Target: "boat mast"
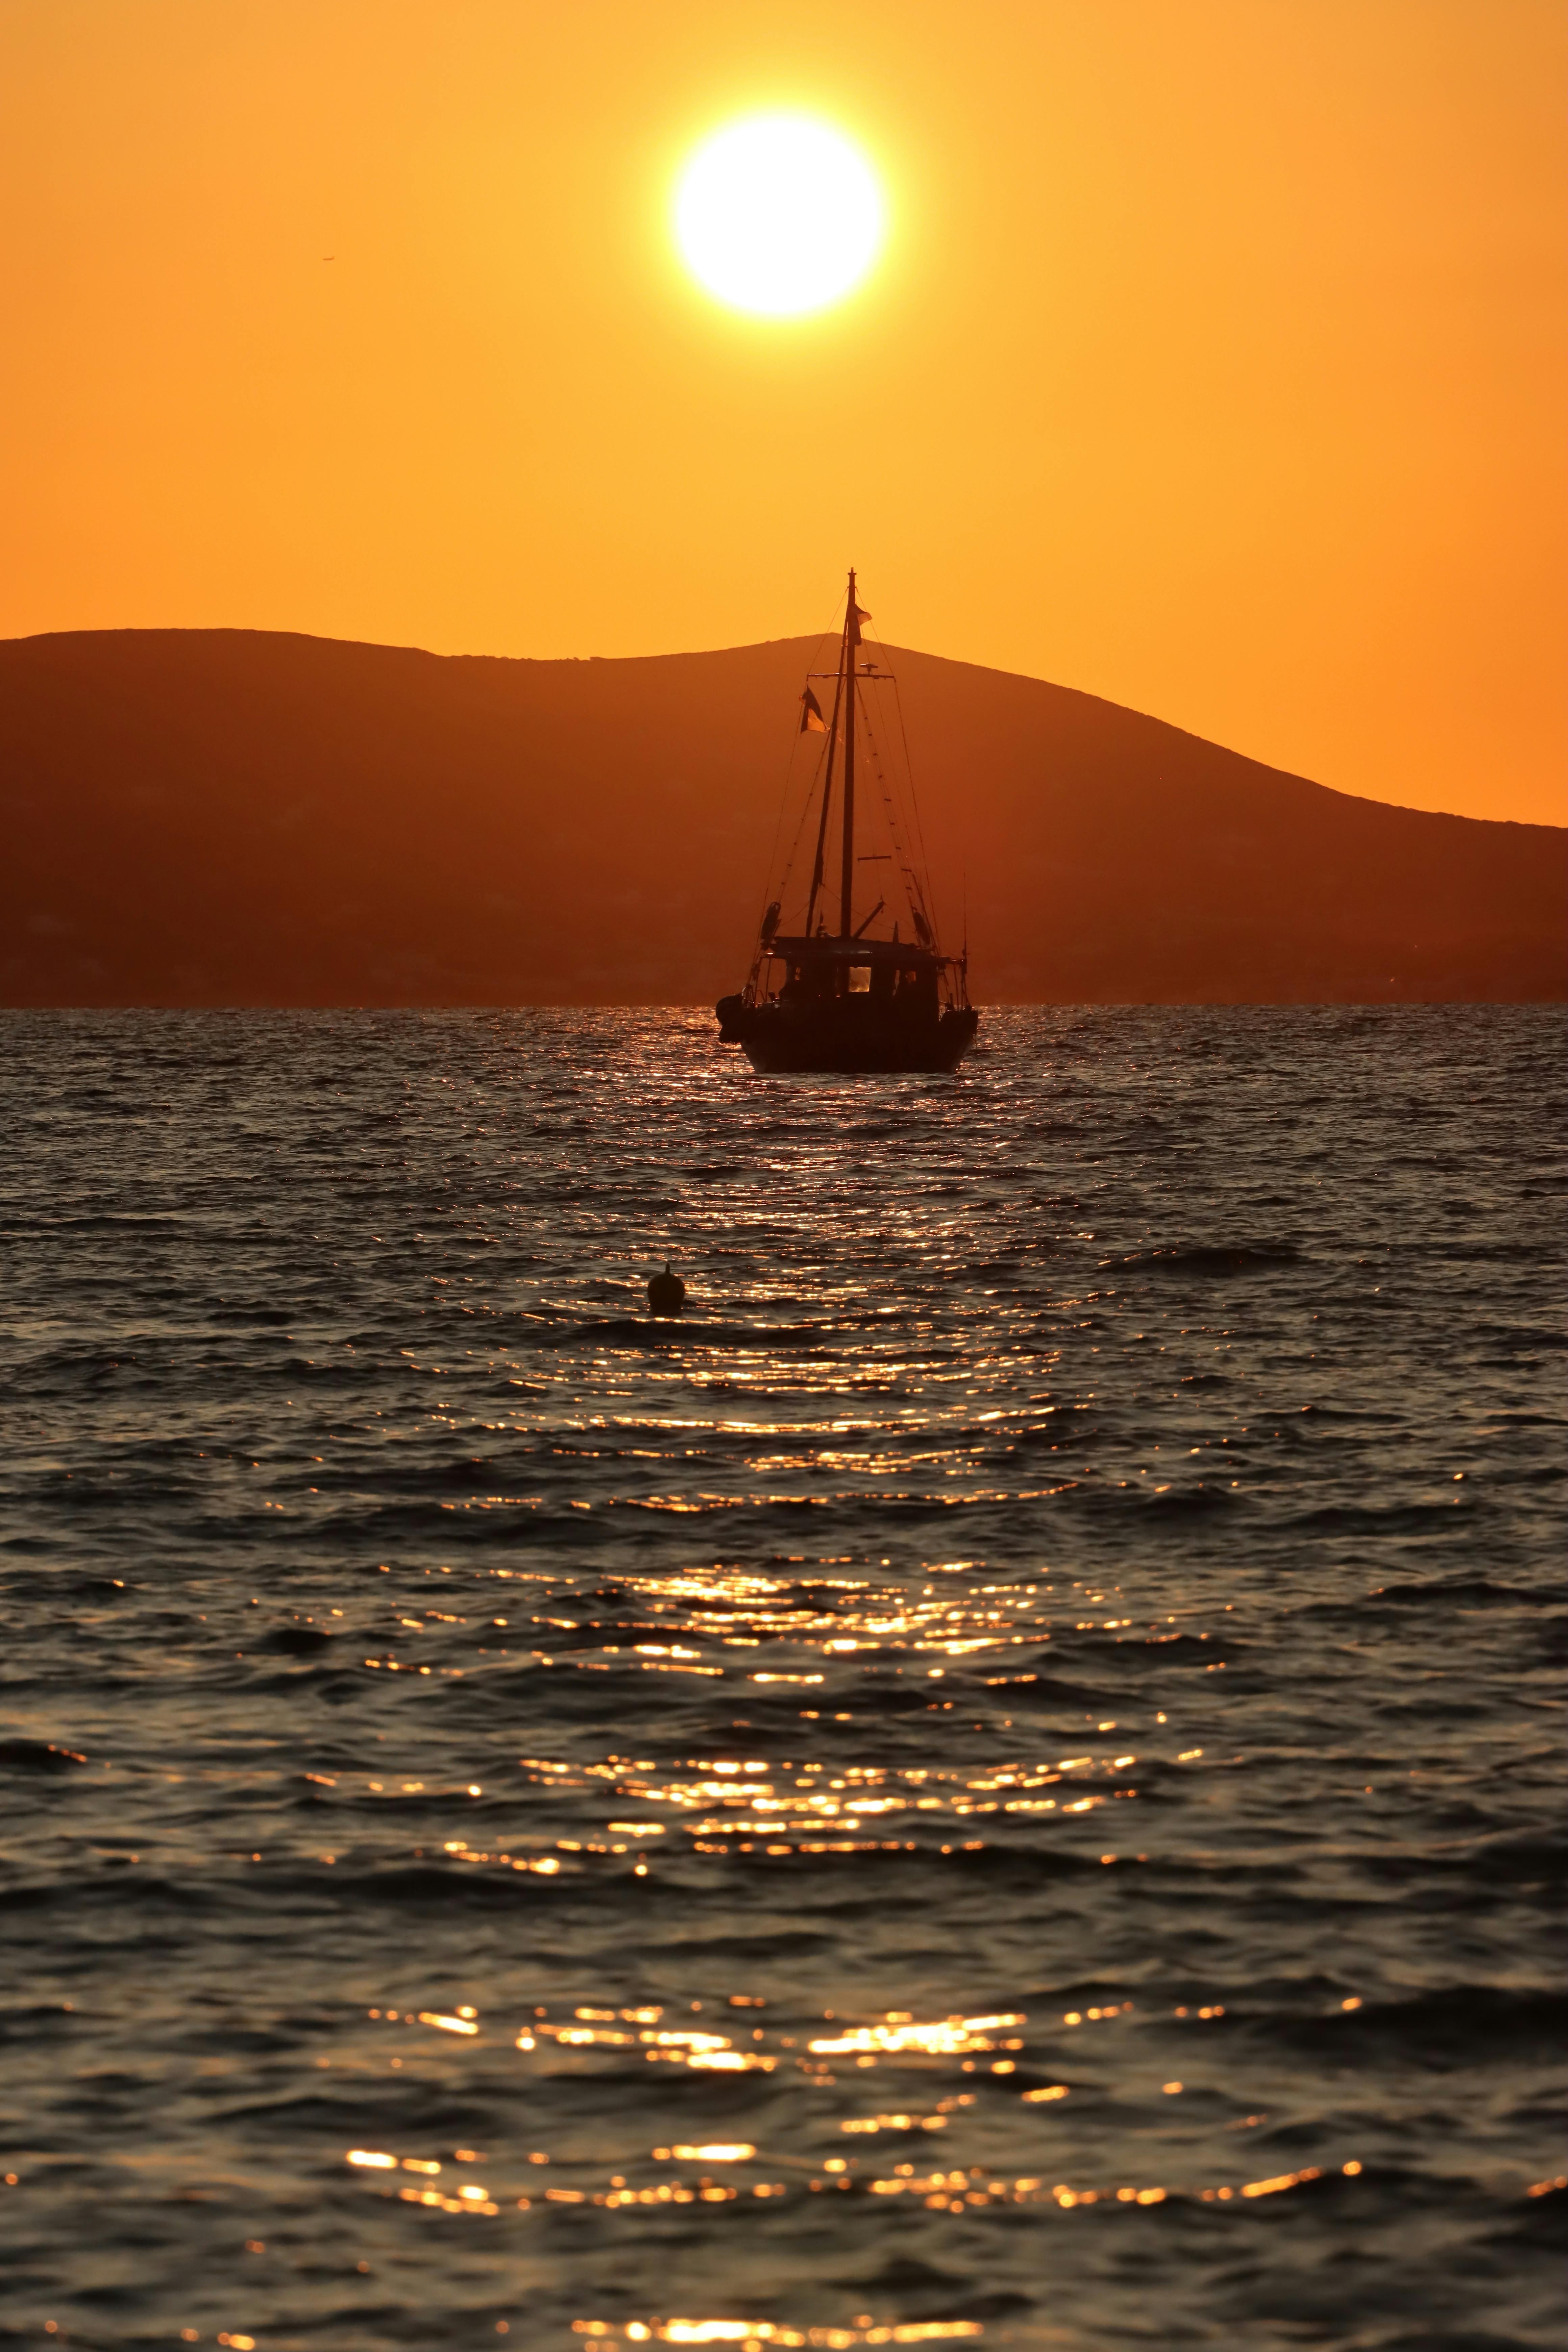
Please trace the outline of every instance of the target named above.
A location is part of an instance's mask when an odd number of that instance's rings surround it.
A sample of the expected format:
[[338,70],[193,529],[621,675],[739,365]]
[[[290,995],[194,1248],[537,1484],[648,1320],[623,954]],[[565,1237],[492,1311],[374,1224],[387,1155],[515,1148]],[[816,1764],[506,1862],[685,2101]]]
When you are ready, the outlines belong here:
[[845,730],[843,787],[844,808],[840,905],[840,937],[847,940],[852,938],[852,886],[854,856],[856,672],[860,618],[856,597],[856,573],[852,567],[848,574],[848,593],[842,659],[845,699]]
[[819,892],[824,892],[826,840],[828,824],[844,682],[842,657],[837,677],[828,737],[823,799],[805,925],[805,936],[811,936]]

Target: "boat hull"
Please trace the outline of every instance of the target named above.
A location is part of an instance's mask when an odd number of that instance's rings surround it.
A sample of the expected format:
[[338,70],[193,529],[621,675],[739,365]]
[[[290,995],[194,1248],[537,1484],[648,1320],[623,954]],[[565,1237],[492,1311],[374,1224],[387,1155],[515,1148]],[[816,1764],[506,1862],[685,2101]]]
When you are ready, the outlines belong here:
[[795,1008],[769,1005],[728,1011],[721,1033],[725,1041],[739,1044],[755,1070],[767,1074],[945,1074],[954,1069],[975,1039],[979,1015],[969,1007],[946,1010],[934,1022],[879,1017],[875,1007]]

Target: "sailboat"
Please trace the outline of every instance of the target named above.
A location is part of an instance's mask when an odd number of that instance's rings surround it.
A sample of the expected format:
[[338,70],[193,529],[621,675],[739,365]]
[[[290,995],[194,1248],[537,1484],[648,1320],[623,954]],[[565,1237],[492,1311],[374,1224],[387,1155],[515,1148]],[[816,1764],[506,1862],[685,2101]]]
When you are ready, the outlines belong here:
[[[815,859],[799,930],[781,929],[782,909],[789,896],[789,873],[763,915],[745,988],[717,1003],[721,1044],[739,1045],[759,1072],[951,1073],[974,1040],[980,1017],[967,996],[967,944],[957,958],[942,952],[928,877],[916,852],[918,835],[900,807],[883,746],[879,688],[897,689],[896,678],[862,655],[862,625],[870,616],[858,603],[856,572],[851,570],[837,670],[812,674],[835,685],[829,719],[807,679],[799,731],[826,738],[801,825],[816,814]],[[875,828],[857,807],[858,761],[867,754],[878,791],[862,798],[881,801],[883,847],[867,845]],[[826,875],[836,787],[838,794],[838,887],[835,911]],[[877,901],[857,919],[856,873],[861,864],[872,867]]]

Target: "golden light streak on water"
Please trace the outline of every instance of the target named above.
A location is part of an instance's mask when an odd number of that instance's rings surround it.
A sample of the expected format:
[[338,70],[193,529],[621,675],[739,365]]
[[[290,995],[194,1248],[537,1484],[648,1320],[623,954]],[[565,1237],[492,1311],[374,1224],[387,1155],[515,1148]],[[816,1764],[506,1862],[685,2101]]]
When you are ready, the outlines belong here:
[[[719,2343],[985,2340],[1002,2352],[1146,2335],[1151,2274],[1171,2328],[1248,2344],[1308,2267],[1328,2326],[1348,2332],[1345,2241],[1373,2243],[1409,2328],[1530,2337],[1537,2252],[1563,2188],[1520,2057],[1557,2030],[1541,1890],[1552,1877],[1557,1801],[1538,1733],[1558,1587],[1541,1238],[1555,1172],[1520,1089],[1562,1083],[1561,1053],[1450,1007],[1403,1059],[1369,1015],[1072,1016],[942,1091],[738,1090],[675,1015],[581,1020],[488,1016],[293,1027],[227,1015],[201,1033],[71,1020],[60,1066],[0,1065],[29,1180],[5,1200],[19,1349],[0,1599],[26,1720],[5,1741],[9,1942],[30,2004],[6,2053],[42,2142],[4,2175],[7,2228],[47,2286],[55,2334],[102,2327],[50,2249],[106,2241],[129,2335],[304,2339],[414,2297],[429,2338],[567,2343],[579,2313],[609,2351],[702,2327]],[[636,1310],[647,1220],[668,1221],[709,1315],[812,1320],[812,1344],[584,1339],[584,1324]],[[125,2165],[120,2084],[159,2129]]]

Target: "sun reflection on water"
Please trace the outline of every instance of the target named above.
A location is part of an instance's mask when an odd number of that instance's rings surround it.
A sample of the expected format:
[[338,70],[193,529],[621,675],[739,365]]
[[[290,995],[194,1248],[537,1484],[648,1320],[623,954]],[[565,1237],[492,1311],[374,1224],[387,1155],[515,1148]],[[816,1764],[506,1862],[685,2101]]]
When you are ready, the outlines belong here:
[[[689,1894],[695,1874],[745,1873],[761,1906],[788,1911],[789,1872],[827,1866],[847,1874],[889,1857],[952,1873],[1051,1853],[1081,1868],[1142,1860],[1137,1832],[1114,1842],[1084,1819],[1121,1804],[1134,1820],[1149,1791],[1213,1769],[1181,1708],[1142,1706],[1126,1675],[1110,1713],[1097,1689],[1125,1649],[1138,1664],[1174,1645],[1206,1666],[1228,1606],[1138,1622],[1109,1578],[981,1580],[976,1560],[944,1558],[898,1572],[889,1558],[800,1553],[742,1567],[720,1559],[575,1581],[516,1557],[484,1572],[508,1588],[504,1608],[395,1610],[374,1663],[383,1671],[461,1675],[458,1654],[434,1647],[477,1625],[485,1654],[517,1676],[596,1678],[608,1696],[637,1674],[687,1678],[709,1712],[631,1743],[640,1701],[618,1700],[610,1734],[555,1706],[523,1754],[490,1743],[464,1773],[404,1778],[380,1758],[374,1777],[343,1762],[310,1780],[311,1801],[342,1815],[397,1808],[453,1877],[521,1874],[542,1883],[531,1904],[590,1875]],[[826,2200],[842,2211],[918,2212],[921,2229],[972,2228],[1002,2210],[1146,2217],[1169,2203],[1247,2206],[1320,2180],[1319,2167],[1226,2180],[1186,2156],[1131,2180],[1103,2178],[1097,2126],[1110,2079],[1163,2116],[1228,2098],[1222,2073],[1184,2053],[1178,2082],[1163,2036],[1218,2026],[1228,2004],[1212,1999],[1141,2009],[1125,1988],[1070,1983],[1026,2003],[985,1982],[939,2005],[806,2007],[787,1992],[709,1987],[694,2000],[627,1952],[626,1973],[518,2005],[404,1984],[364,2021],[401,2048],[388,2062],[371,2045],[353,2063],[421,2067],[458,2097],[468,2064],[500,2067],[556,2101],[563,2138],[530,2151],[353,2147],[344,2168],[411,2228],[515,2228],[536,2233],[673,2226],[678,2213],[746,2211],[758,2230]],[[984,2334],[982,2321],[873,2315],[814,2326],[716,2316],[580,2321],[577,2331],[605,2345],[936,2343]],[[572,2118],[587,2113],[590,2084],[625,2111],[651,2096],[660,2121],[638,2145],[589,2161]],[[1072,1661],[1093,1644],[1097,1662],[1077,1700]],[[834,1448],[847,1475],[883,1458]],[[865,1442],[863,1426],[833,1423],[843,1446]],[[683,2114],[668,2099],[731,2104]],[[669,1496],[658,1507],[696,1507],[703,1497]],[[1158,2051],[1140,2065],[1134,2036]]]

